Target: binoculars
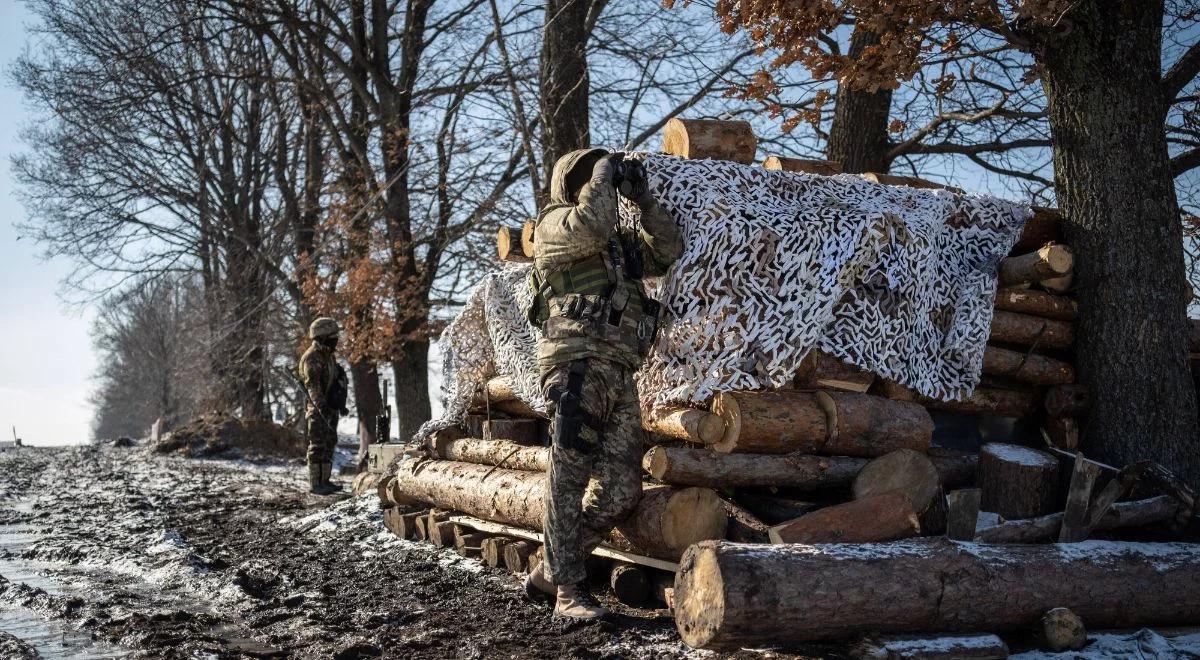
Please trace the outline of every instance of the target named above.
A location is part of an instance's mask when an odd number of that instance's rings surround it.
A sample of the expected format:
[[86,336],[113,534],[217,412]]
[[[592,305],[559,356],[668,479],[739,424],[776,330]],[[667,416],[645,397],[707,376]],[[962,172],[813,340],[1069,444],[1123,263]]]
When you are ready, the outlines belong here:
[[613,166],[613,186],[624,196],[633,199],[638,196],[639,191],[644,191],[646,186],[646,172],[641,162],[633,159],[626,160],[623,152],[616,152],[609,156]]

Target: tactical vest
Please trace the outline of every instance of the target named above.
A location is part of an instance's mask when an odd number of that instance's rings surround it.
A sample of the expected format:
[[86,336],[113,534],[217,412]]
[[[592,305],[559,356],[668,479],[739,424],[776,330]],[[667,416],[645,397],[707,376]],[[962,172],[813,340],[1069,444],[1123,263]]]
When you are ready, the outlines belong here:
[[546,359],[548,353],[561,359],[549,358],[556,362],[597,354],[616,353],[609,356],[634,366],[648,352],[657,329],[659,304],[646,297],[641,279],[640,254],[626,242],[624,250],[617,239],[612,239],[608,252],[577,261],[566,267],[547,272],[532,269],[529,280],[535,298],[529,312],[529,322],[543,330],[544,345],[539,354],[539,359]]

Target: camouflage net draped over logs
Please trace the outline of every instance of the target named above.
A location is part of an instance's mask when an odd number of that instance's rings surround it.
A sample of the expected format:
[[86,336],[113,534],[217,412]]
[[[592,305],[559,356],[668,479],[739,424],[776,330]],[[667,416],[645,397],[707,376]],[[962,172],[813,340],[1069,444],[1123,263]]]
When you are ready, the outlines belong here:
[[[715,392],[787,386],[807,352],[816,347],[936,399],[949,400],[967,397],[978,383],[991,320],[998,262],[1010,251],[1032,211],[1025,206],[990,197],[876,184],[853,175],[822,176],[776,171],[721,161],[685,160],[663,155],[644,156],[652,192],[683,229],[687,250],[666,277],[648,286],[670,311],[638,381],[643,409],[670,402],[705,403]],[[507,377],[518,398],[542,411],[535,356],[537,332],[524,318],[532,296],[526,282],[529,265],[510,265],[485,277],[470,296],[464,311],[443,333],[445,415],[424,425],[419,436],[460,421],[489,377]],[[637,223],[637,207],[623,203],[620,222]]]

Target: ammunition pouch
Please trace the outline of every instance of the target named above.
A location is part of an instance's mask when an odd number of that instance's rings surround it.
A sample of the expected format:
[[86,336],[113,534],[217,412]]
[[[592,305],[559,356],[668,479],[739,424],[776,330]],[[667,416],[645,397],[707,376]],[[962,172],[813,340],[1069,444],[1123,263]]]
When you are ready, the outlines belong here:
[[590,427],[599,439],[602,432],[602,424],[582,408],[582,389],[587,367],[586,360],[577,360],[569,363],[567,382],[565,388],[551,388],[549,394],[551,399],[556,401],[551,432],[551,442],[556,449],[566,449],[583,453],[590,453],[594,447],[593,443],[584,437],[583,432],[584,425]]

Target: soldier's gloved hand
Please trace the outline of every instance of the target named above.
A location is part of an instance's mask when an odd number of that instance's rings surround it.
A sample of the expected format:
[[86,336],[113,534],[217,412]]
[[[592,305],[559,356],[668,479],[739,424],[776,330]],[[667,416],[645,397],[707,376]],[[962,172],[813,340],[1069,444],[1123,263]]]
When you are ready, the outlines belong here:
[[603,157],[598,160],[593,167],[592,176],[590,182],[592,186],[603,185],[611,185],[613,174],[613,165],[609,157]]

